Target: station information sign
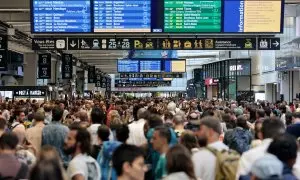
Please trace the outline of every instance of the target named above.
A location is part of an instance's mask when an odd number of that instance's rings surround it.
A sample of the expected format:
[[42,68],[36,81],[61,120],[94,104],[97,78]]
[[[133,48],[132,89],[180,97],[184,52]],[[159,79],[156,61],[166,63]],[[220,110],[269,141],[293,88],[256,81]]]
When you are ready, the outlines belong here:
[[221,7],[222,3],[221,0],[206,1],[196,0],[164,0],[164,18],[165,22],[164,31],[167,32],[195,32],[193,33],[200,32],[221,32],[221,21],[222,11]]
[[141,60],[140,63],[140,71],[141,73],[150,72],[161,72],[161,61],[159,60]]
[[151,0],[104,0],[94,0],[94,32],[151,32]]
[[38,33],[66,33],[66,32],[70,33],[91,32],[91,1],[89,0],[33,0],[32,5],[32,27],[33,32]]
[[31,11],[32,33],[134,33],[283,33],[284,0],[31,0]]

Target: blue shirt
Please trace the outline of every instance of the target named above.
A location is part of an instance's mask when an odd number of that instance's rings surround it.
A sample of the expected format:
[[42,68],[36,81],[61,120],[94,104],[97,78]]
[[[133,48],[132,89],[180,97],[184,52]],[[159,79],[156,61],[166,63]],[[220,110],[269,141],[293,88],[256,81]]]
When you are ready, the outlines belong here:
[[54,147],[55,147],[58,152],[64,163],[67,163],[69,160],[68,156],[63,153],[64,141],[68,134],[69,130],[67,126],[63,125],[59,122],[51,121],[53,122],[43,128],[42,135],[42,146],[45,145],[50,145]]

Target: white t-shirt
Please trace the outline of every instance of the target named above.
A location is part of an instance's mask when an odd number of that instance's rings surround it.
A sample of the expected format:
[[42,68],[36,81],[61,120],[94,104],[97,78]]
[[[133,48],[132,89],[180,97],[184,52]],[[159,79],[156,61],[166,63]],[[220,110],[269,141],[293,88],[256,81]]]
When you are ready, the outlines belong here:
[[80,175],[84,176],[84,179],[87,180],[98,180],[102,177],[101,176],[100,168],[96,160],[92,158],[92,157],[85,154],[79,154],[73,158],[69,164],[67,171],[67,172],[69,179],[71,179],[76,175]]
[[[87,129],[90,133],[91,135],[92,145],[99,145],[98,140],[98,136],[97,132],[100,125],[101,127],[101,124],[93,124],[88,128]],[[109,140],[112,141],[114,140],[114,137],[112,131],[111,133],[111,129],[110,131]]]
[[134,121],[130,124],[128,125],[129,131],[129,137],[127,141],[128,144],[137,145],[135,146],[140,146],[147,143],[147,140],[144,134],[144,126],[146,121],[143,119],[139,119],[138,121]]
[[[215,178],[216,158],[214,154],[208,150],[204,148],[196,152],[192,155],[192,159],[194,166],[196,177],[201,179],[208,180],[214,180]],[[218,142],[212,143],[207,146],[215,149],[219,151],[226,150],[230,149],[226,145],[219,141]]]

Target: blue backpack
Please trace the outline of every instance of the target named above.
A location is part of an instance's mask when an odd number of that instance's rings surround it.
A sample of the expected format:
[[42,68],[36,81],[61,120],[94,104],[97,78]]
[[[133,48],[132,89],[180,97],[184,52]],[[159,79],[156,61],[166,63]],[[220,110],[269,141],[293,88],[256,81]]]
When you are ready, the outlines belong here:
[[234,150],[235,150],[241,154],[250,149],[250,144],[252,139],[251,136],[250,132],[246,132],[248,131],[241,128],[235,128],[234,130],[233,128],[231,143],[229,145],[230,148]]
[[121,142],[115,141],[105,141],[103,144],[102,149],[99,153],[97,159],[97,161],[100,167],[101,171],[101,180],[117,180],[117,175],[114,168],[113,169],[112,160],[112,156],[114,152],[121,144]]

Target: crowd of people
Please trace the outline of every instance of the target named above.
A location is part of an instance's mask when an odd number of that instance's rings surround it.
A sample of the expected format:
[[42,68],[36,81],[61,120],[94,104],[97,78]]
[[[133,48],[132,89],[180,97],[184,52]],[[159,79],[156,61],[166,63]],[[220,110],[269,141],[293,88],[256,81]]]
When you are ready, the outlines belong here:
[[269,103],[264,101],[256,102],[242,102],[215,100],[182,99],[160,98],[128,99],[113,97],[109,101],[100,99],[88,100],[83,99],[75,101],[57,100],[41,103],[34,100],[20,101],[9,101],[1,103],[0,130],[0,179],[63,180],[136,180],[247,180],[293,180],[300,179],[300,156],[298,152],[300,133],[300,108],[298,104],[285,102]]

